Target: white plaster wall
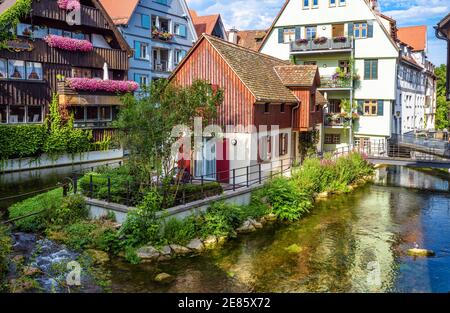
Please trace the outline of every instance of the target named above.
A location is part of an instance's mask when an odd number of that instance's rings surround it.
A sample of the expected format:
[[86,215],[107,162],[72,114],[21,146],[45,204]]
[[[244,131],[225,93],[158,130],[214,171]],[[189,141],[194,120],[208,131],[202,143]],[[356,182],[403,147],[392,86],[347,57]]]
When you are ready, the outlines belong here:
[[396,90],[396,78],[397,58],[390,58],[388,59],[378,59],[378,79],[374,80],[364,80],[364,59],[355,59],[355,70],[360,76],[359,86],[355,90],[355,99],[384,99],[395,100]]

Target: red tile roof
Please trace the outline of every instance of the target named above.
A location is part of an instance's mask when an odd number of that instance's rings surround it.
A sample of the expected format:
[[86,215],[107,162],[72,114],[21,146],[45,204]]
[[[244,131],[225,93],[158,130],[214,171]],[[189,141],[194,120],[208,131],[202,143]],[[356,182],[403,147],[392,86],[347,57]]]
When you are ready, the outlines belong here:
[[318,74],[318,67],[315,65],[286,65],[284,66],[276,66],[275,70],[278,76],[285,86],[308,86],[308,87],[313,85],[315,80],[319,79]]
[[238,45],[255,51],[259,51],[259,49],[267,32],[266,30],[246,30],[242,31],[238,31],[237,38],[237,43]]
[[407,27],[398,28],[397,36],[400,41],[412,47],[413,47],[413,51],[422,51],[426,50],[427,46],[427,26],[413,26]]
[[108,13],[116,25],[127,25],[135,9],[139,2],[139,0],[99,0]]
[[219,22],[220,18],[220,14],[209,15],[205,16],[198,16],[195,10],[189,10],[192,19],[196,32],[199,37],[204,33],[209,34],[207,35],[212,35],[212,34],[217,23]]

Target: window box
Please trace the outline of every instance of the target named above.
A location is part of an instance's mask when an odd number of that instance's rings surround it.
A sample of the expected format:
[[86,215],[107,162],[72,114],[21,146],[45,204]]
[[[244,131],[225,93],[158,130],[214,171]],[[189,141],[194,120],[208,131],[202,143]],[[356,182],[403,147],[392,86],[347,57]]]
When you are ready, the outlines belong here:
[[86,40],[73,39],[71,38],[54,35],[49,35],[44,38],[44,40],[50,47],[58,49],[70,51],[75,52],[91,52],[94,48],[92,43]]
[[320,37],[313,40],[314,44],[319,45],[324,44],[329,40],[325,37]]
[[134,92],[139,88],[139,84],[133,81],[122,81],[108,80],[104,80],[85,78],[66,78],[66,84],[71,88],[78,91],[88,91],[93,92],[100,91],[114,93],[123,93]]
[[309,41],[308,39],[300,39],[295,42],[299,45],[307,45]]
[[333,42],[338,43],[343,43],[347,42],[347,37],[343,36],[341,36],[333,38]]
[[171,40],[174,36],[173,34],[167,31],[164,31],[158,30],[155,26],[152,31],[152,37],[153,39],[157,39],[165,41],[167,41]]

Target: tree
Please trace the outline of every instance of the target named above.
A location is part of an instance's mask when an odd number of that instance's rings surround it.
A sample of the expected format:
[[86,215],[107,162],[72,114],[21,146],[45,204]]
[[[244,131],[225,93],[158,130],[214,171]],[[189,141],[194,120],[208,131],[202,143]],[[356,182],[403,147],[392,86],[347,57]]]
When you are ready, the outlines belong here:
[[449,128],[450,125],[449,120],[449,104],[446,100],[446,73],[447,69],[445,65],[440,65],[442,66],[436,68],[435,73],[437,77],[437,93],[436,116],[436,128],[441,130],[445,128]]
[[143,87],[141,92],[137,96],[125,95],[122,99],[124,105],[119,113],[118,119],[115,124],[119,131],[119,137],[122,145],[130,154],[130,169],[137,181],[146,186],[166,185],[171,180],[173,171],[176,167],[177,159],[173,154],[172,147],[180,139],[173,135],[173,128],[179,125],[183,125],[188,129],[192,130],[194,125],[194,117],[202,117],[204,126],[214,119],[217,113],[217,106],[223,101],[223,94],[221,90],[213,90],[212,86],[206,82],[197,80],[190,87],[181,87],[166,80],[157,80],[147,87]]

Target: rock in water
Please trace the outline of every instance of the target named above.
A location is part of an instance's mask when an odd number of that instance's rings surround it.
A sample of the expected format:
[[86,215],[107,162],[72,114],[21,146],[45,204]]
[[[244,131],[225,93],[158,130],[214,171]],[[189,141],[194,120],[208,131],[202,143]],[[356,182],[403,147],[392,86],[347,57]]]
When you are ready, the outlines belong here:
[[161,273],[159,274],[153,279],[157,282],[169,282],[173,280],[173,276],[167,273]]
[[198,239],[194,239],[187,245],[187,249],[188,248],[195,251],[200,252],[204,250],[204,246],[201,240],[197,238]]
[[160,255],[160,254],[157,249],[156,249],[152,246],[144,246],[137,250],[137,255],[140,259],[147,260],[157,260]]
[[294,244],[284,249],[290,253],[295,254],[297,254],[303,251],[303,250],[304,249],[299,246],[295,244]]
[[107,252],[91,249],[89,249],[85,251],[92,259],[95,264],[103,264],[109,261],[109,256]]
[[217,238],[214,236],[208,236],[203,242],[205,248],[208,249],[214,249],[216,247],[217,243]]
[[167,256],[171,254],[172,250],[170,246],[164,246],[160,251],[162,255]]
[[408,254],[411,256],[424,257],[430,257],[435,256],[435,252],[430,250],[424,249],[414,248],[408,250]]
[[255,231],[256,229],[252,222],[250,220],[246,220],[240,227],[236,229],[237,233],[247,233]]
[[173,244],[169,246],[174,252],[174,253],[178,255],[182,255],[190,253],[190,250],[187,248],[180,245]]

